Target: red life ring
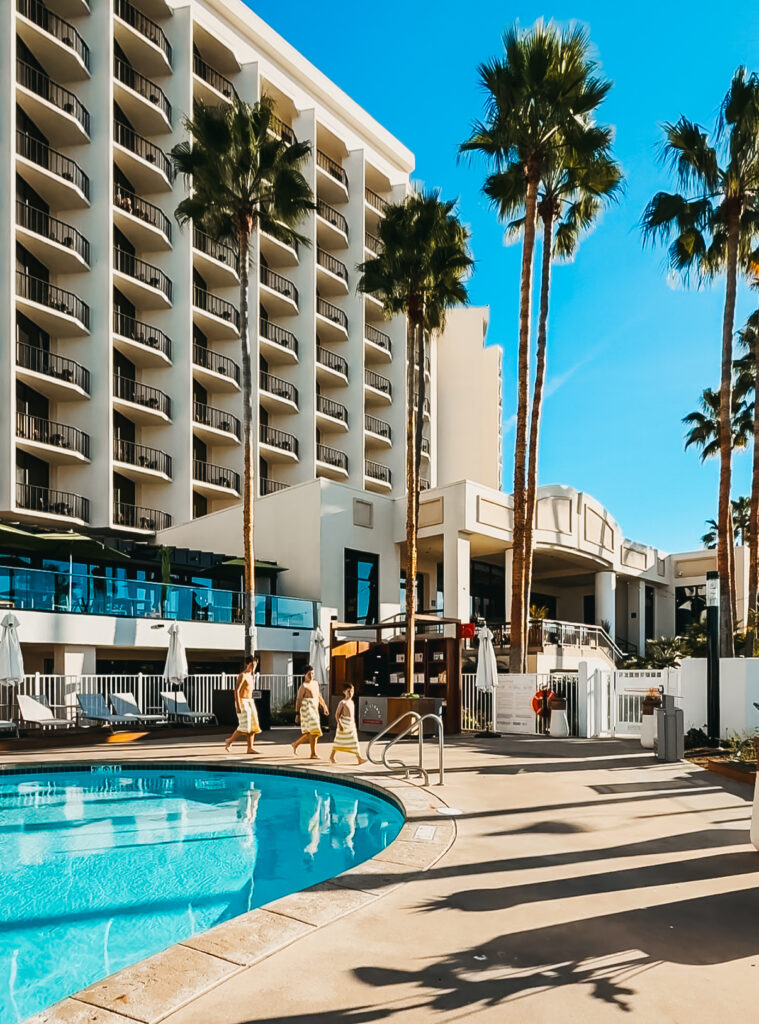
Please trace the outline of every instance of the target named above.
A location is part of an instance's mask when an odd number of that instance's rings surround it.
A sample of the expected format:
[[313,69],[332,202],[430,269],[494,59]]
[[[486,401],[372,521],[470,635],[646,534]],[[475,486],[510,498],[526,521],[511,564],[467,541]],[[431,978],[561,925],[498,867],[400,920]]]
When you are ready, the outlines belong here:
[[531,706],[534,713],[541,717],[548,717],[548,702],[556,696],[553,691],[546,689],[538,689],[535,693],[531,701]]

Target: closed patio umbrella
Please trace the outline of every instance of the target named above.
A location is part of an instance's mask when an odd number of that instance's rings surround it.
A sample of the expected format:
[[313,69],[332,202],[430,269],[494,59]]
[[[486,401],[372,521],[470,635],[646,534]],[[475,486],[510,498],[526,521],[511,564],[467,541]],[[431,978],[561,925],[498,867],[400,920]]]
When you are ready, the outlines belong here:
[[477,690],[482,693],[489,693],[491,697],[491,722],[492,726],[477,735],[495,737],[501,735],[495,732],[496,703],[495,690],[498,675],[497,664],[493,643],[493,634],[484,621],[477,630],[477,637],[479,642],[476,671],[475,684]]
[[318,625],[311,633],[309,647],[309,659],[314,671],[314,677],[320,688],[328,686],[327,653],[327,642],[321,629]]
[[4,617],[0,626],[1,631],[0,640],[0,686],[4,692],[0,696],[0,718],[10,720],[11,714],[6,712],[6,708],[10,708],[13,703],[12,695],[6,700],[5,692],[7,687],[13,687],[22,683],[24,679],[24,668],[23,659],[17,632],[19,621],[10,611]]
[[169,643],[163,677],[165,682],[178,688],[184,684],[188,674],[188,667],[186,653],[182,640],[180,627],[177,622],[172,622],[169,628]]

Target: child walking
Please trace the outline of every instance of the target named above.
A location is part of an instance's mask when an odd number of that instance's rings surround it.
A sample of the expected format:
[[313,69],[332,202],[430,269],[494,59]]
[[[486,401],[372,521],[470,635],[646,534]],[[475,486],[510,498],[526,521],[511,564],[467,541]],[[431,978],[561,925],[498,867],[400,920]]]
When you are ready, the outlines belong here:
[[346,684],[343,688],[344,697],[336,709],[336,734],[330,758],[330,763],[336,763],[335,758],[336,752],[341,751],[354,754],[357,758],[358,764],[366,763],[366,759],[361,755],[355,720],[354,687],[350,684]]
[[318,739],[322,736],[319,713],[320,706],[329,715],[328,706],[322,698],[318,684],[315,679],[312,666],[308,664],[305,668],[304,681],[299,689],[296,700],[296,718],[300,721],[301,736],[291,744],[294,755],[302,744],[308,742],[310,749],[310,759],[319,759],[316,751]]

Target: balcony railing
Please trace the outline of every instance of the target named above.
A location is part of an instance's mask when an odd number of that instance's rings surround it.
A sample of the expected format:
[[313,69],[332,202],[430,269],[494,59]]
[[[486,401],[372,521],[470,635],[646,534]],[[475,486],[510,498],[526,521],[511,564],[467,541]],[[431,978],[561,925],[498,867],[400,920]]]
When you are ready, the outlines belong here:
[[154,327],[124,314],[118,310],[114,310],[114,322],[113,329],[115,334],[161,352],[170,361],[172,356],[172,344],[170,339],[165,333]]
[[327,415],[348,425],[348,411],[345,406],[321,395],[317,393],[316,398],[316,407],[318,412]]
[[236,90],[232,82],[207,64],[198,54],[194,54],[193,61],[193,69],[195,74],[218,92],[230,100],[237,95]]
[[346,282],[348,282],[348,271],[346,266],[339,260],[321,248],[317,248],[317,263]]
[[431,484],[429,479],[422,477],[420,479],[420,490],[424,491],[430,489]]
[[215,240],[194,226],[193,231],[193,247],[214,259],[229,266],[239,275],[239,257],[229,245]]
[[322,444],[317,444],[317,450],[316,457],[318,461],[342,470],[348,472],[348,457],[346,453]]
[[89,307],[76,295],[52,285],[45,281],[17,270],[16,275],[17,294],[26,299],[75,318],[87,329],[89,329],[90,313]]
[[347,236],[348,234],[348,223],[346,218],[334,208],[321,199],[317,199],[317,213],[321,218],[330,223]]
[[25,132],[17,129],[16,136],[16,150],[18,155],[49,171],[58,177],[73,184],[89,201],[90,186],[89,179],[80,167],[72,160]]
[[320,346],[317,346],[317,362],[337,372],[343,374],[347,379],[348,375],[348,363],[344,358]]
[[261,317],[259,321],[259,330],[262,337],[292,352],[297,356],[298,350],[298,341],[294,334],[275,324],[266,318]]
[[[42,486],[18,483],[16,487],[16,505],[22,509],[58,515],[79,520],[85,522],[89,522],[90,516],[89,500],[79,495]],[[51,580],[57,577],[57,574],[49,573]],[[14,602],[14,607],[19,608],[19,604]],[[5,572],[14,572],[6,569]]]
[[384,349],[388,352],[392,352],[392,343],[390,337],[369,324],[365,324],[365,338],[372,343]]
[[167,417],[171,418],[171,400],[166,394],[154,387],[146,385],[131,378],[115,373],[113,379],[114,397],[161,413]]
[[240,315],[238,310],[230,303],[195,285],[193,289],[193,304],[198,308],[225,321],[233,323],[238,331],[240,327]]
[[298,291],[293,283],[283,276],[271,270],[268,267],[260,266],[260,280],[262,284],[293,300],[297,307],[299,300]]
[[219,354],[200,345],[193,344],[193,361],[196,365],[230,378],[240,385],[241,379],[241,373],[239,365],[230,358]]
[[289,484],[267,478],[260,477],[259,480],[260,494],[263,496],[285,490],[289,488]]
[[382,250],[382,242],[378,237],[368,232],[365,232],[365,248],[378,255]]
[[116,120],[114,124],[114,141],[119,145],[127,149],[147,162],[155,166],[167,179],[172,184],[175,178],[175,170],[168,156],[157,146],[152,143],[129,127]]
[[348,184],[348,179],[347,174],[340,164],[335,161],[318,149],[316,155],[316,164],[343,185],[347,190]]
[[162,473],[168,477],[172,477],[172,460],[170,456],[160,450],[117,437],[113,438],[113,457],[114,461],[156,472]]
[[18,199],[16,205],[17,215],[16,219],[19,226],[68,248],[77,253],[88,266],[90,259],[90,249],[89,242],[73,227],[51,216],[47,213]]
[[71,49],[78,55],[88,72],[90,68],[90,56],[89,49],[80,34],[74,26],[49,10],[40,0],[17,0],[16,5],[17,12],[31,21]]
[[170,303],[172,302],[172,283],[166,274],[155,266],[116,246],[114,246],[114,269],[128,276],[162,292]]
[[78,429],[68,425],[52,421],[45,418],[18,412],[16,420],[17,424],[17,436],[23,439],[76,452],[89,460],[90,446],[90,440],[89,435]]
[[298,440],[295,436],[287,432],[269,426],[265,424],[260,424],[259,433],[259,442],[284,451],[288,451],[297,456],[299,451]]
[[370,460],[365,460],[365,467],[364,471],[366,476],[372,479],[391,485],[392,479],[390,468]]
[[87,393],[90,394],[90,376],[89,371],[76,362],[20,341],[16,342],[16,362],[18,367],[58,380],[77,386]]
[[291,126],[287,124],[280,118],[272,114],[270,121],[270,130],[288,144],[291,145],[295,142],[295,135]]
[[238,473],[230,469],[195,459],[193,463],[193,480],[229,489],[238,493],[241,493],[241,479]]
[[170,66],[172,62],[172,50],[167,38],[161,28],[149,18],[137,9],[127,0],[115,0],[114,14],[158,47],[165,56]]
[[388,202],[371,189],[367,188],[365,190],[365,198],[368,205],[382,214],[384,214],[388,206]]
[[197,402],[194,402],[193,418],[195,422],[233,435],[239,440],[241,436],[241,424],[239,419],[226,411]]
[[292,384],[287,381],[263,371],[260,371],[260,386],[261,390],[298,405],[298,391]]
[[25,88],[46,100],[51,104],[77,120],[86,134],[90,135],[90,114],[74,93],[52,81],[49,76],[20,59],[17,59],[17,84]]
[[365,414],[365,429],[370,432],[390,440],[392,436],[392,429],[390,424],[372,415]]
[[389,396],[392,396],[392,385],[390,380],[371,370],[365,369],[365,384]]
[[430,445],[430,441],[427,437],[422,437],[421,444],[421,450],[422,454],[429,456],[431,449]]
[[172,110],[170,102],[161,88],[150,80],[136,71],[127,63],[115,56],[114,61],[114,74],[116,79],[154,105],[162,112],[170,125],[172,121]]
[[169,528],[172,523],[172,518],[169,514],[162,511],[121,502],[114,502],[113,517],[114,525],[153,532]]
[[322,298],[317,296],[316,309],[318,314],[348,330],[348,318],[346,313],[334,304],[328,302]]
[[159,207],[138,196],[133,192],[119,185],[114,182],[114,205],[120,210],[137,218],[161,231],[170,243],[172,236],[172,227],[169,218]]

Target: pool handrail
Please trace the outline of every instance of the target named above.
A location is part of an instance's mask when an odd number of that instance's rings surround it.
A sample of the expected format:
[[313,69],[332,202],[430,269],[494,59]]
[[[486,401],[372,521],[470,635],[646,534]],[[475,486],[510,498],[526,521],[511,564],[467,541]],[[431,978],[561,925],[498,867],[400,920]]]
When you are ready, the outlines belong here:
[[[423,723],[429,720],[434,722],[438,737],[438,770],[439,776],[438,785],[444,785],[444,736],[442,716],[432,713],[422,715],[413,711],[406,711],[371,739],[367,748],[367,758],[371,763],[382,764],[389,772],[402,771],[407,780],[411,772],[419,773],[424,780],[424,785],[429,787],[429,773],[424,767],[424,736]],[[409,765],[399,760],[390,760],[388,756],[390,749],[398,742],[418,729],[418,764]],[[407,718],[411,719],[410,724],[386,744],[382,751],[381,761],[372,756],[372,751],[375,744]]]

